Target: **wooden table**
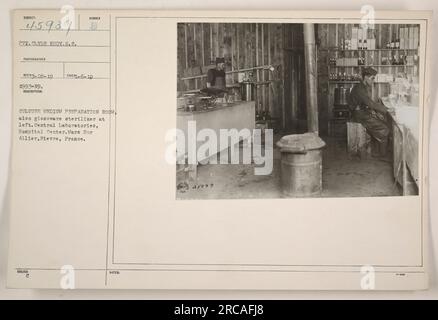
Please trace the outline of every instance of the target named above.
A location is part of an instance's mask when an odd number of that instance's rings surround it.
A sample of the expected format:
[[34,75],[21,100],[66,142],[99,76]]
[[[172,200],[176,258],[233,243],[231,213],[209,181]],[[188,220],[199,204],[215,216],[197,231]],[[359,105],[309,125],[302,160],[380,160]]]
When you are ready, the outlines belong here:
[[[210,129],[214,131],[219,140],[221,129],[236,129],[239,131],[243,129],[249,129],[252,133],[255,127],[255,101],[243,101],[229,104],[219,105],[212,109],[189,112],[179,110],[177,114],[177,128],[182,130],[185,134],[186,140],[186,149],[187,151],[188,123],[190,121],[196,121],[196,131],[198,132],[203,129]],[[196,180],[197,176],[197,165],[193,164],[188,165],[189,176],[192,180]],[[198,163],[210,157],[201,157],[196,159],[197,164]],[[222,151],[218,140],[218,153]],[[197,149],[204,142],[202,141],[197,143]],[[240,137],[240,140],[248,139],[250,137]]]
[[395,110],[395,115],[391,115],[393,132],[393,146],[394,156],[393,160],[395,180],[402,186],[403,191],[403,195],[418,195],[419,173],[418,163],[419,159],[419,109],[415,106],[406,106],[400,105],[393,107]]

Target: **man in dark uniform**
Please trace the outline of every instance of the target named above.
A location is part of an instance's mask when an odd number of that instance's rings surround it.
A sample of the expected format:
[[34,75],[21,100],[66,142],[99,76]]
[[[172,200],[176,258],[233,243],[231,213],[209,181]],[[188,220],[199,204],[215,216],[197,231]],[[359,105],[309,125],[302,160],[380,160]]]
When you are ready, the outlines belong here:
[[362,124],[370,135],[379,143],[379,156],[383,158],[386,157],[388,146],[388,138],[390,131],[388,124],[385,120],[385,115],[390,111],[381,101],[375,102],[371,97],[371,91],[377,71],[369,67],[367,67],[362,70],[362,81],[353,87],[348,98],[349,105],[352,112],[353,120]]
[[224,72],[225,66],[225,59],[223,58],[216,58],[216,67],[212,69],[209,69],[207,75],[207,88],[211,88],[224,89],[226,88],[225,71]]

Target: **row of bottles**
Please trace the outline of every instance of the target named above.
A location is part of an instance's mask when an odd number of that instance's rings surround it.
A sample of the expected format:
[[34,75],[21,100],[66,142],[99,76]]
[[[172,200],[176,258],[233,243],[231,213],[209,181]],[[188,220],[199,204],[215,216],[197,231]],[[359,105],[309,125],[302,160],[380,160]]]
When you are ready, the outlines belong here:
[[400,39],[397,39],[389,41],[386,43],[386,49],[400,49]]
[[340,72],[336,73],[330,73],[329,76],[329,80],[332,81],[359,81],[361,80],[361,76],[359,73],[355,72],[351,73],[343,72]]
[[401,49],[414,50],[418,49],[419,43],[419,25],[407,25],[406,26],[402,26],[395,30],[393,30],[389,40],[385,43],[377,44],[377,30],[369,28],[356,27],[352,27],[350,36],[345,38],[340,39],[338,49],[345,50],[364,50],[387,49]]
[[[401,54],[399,55],[383,56],[379,64],[384,65],[413,65],[416,60],[416,56]],[[364,66],[368,65],[365,57],[360,57],[356,58],[329,58],[329,66],[340,67],[349,67]]]
[[399,65],[404,66],[402,65],[407,65],[409,66],[414,64],[415,58],[414,56],[406,55],[400,54],[402,55],[395,55],[388,57],[382,57],[382,61],[381,64],[384,65]]

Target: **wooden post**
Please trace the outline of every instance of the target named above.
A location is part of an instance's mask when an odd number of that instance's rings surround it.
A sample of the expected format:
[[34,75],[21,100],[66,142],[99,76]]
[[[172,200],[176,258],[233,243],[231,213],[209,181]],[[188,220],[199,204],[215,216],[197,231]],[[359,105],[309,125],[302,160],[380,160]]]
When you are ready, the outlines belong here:
[[[193,45],[194,55],[193,53],[195,63],[197,64],[198,63],[197,56],[197,47],[196,43],[197,39],[196,28],[196,23],[194,23],[193,26]],[[198,79],[195,79],[194,83],[195,85],[194,90],[198,89]]]
[[187,36],[187,24],[184,24],[184,37],[185,53],[185,69],[189,68],[188,67],[188,56],[187,49],[188,51],[187,41],[188,43]]
[[201,66],[204,66],[205,64],[205,55],[204,50],[205,52],[204,35],[204,25],[205,24],[201,23],[201,58],[202,56],[201,60],[202,60]]
[[308,132],[314,132],[318,134],[319,129],[318,126],[318,113],[317,90],[317,77],[316,54],[315,35],[314,28],[314,24],[308,23],[304,23],[304,38],[305,60],[306,84],[307,115],[307,120]]
[[[283,52],[282,56],[281,54],[283,68],[282,73],[283,73],[281,78],[282,90],[283,93],[281,99],[281,106],[282,126],[283,124],[282,129],[285,130],[286,128],[286,99],[285,95],[287,91],[286,90],[286,80],[285,82],[286,76],[286,65],[290,66],[289,62],[286,62],[287,59],[289,59],[289,55],[284,52]],[[282,33],[283,44],[283,48],[287,45],[286,38],[287,33],[286,30],[286,25],[282,25],[281,29]]]
[[[268,109],[272,115],[274,113],[273,109],[273,105],[271,91],[271,85],[273,89],[275,85],[271,82],[272,78],[271,76],[272,72],[268,70],[268,77],[269,83],[267,87],[268,103]],[[267,64],[270,65],[272,64],[271,59],[271,38],[270,40],[271,34],[271,24],[267,24],[267,49],[267,60],[268,58]]]
[[[258,23],[256,23],[254,24],[255,28],[255,64],[252,65],[254,66],[258,66],[258,62],[259,52],[258,54],[259,42],[258,25]],[[257,71],[257,82],[258,80],[258,69]]]
[[212,25],[211,23],[207,25],[209,25],[209,31],[210,37],[209,35],[210,43],[210,62],[206,65],[209,65],[213,60],[213,36]]
[[221,41],[221,39],[219,35],[220,28],[218,23],[215,24],[216,29],[216,33],[215,46],[215,58],[220,57],[220,48],[219,41]]
[[236,24],[236,47],[237,51],[236,56],[236,62],[235,64],[237,69],[241,68],[240,67],[240,38],[239,40],[240,25],[238,24]]
[[[265,58],[264,49],[265,51],[264,42],[264,25],[262,22],[261,27],[261,64],[264,65],[265,65]],[[267,85],[263,84],[262,89],[262,93],[261,91],[262,96],[261,98],[262,102],[263,110],[266,111],[266,86]],[[264,83],[265,81],[265,75],[266,71],[265,70],[261,70],[261,74],[262,78],[261,81]]]

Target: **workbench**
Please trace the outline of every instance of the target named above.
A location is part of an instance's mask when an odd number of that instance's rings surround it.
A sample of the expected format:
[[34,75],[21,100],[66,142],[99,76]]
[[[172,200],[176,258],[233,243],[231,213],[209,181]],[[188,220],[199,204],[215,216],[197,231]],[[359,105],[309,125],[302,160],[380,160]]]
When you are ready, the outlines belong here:
[[393,106],[386,103],[385,104],[389,107],[393,108],[395,112],[391,114],[393,137],[393,154],[394,152],[393,162],[394,178],[401,186],[403,190],[403,195],[418,195],[419,175],[419,111],[418,106],[398,105]]
[[[187,154],[187,148],[189,136],[188,135],[188,121],[196,121],[196,134],[203,129],[209,129],[214,131],[217,137],[218,141],[217,145],[219,153],[227,148],[221,148],[219,138],[220,140],[220,130],[223,129],[227,130],[236,129],[239,131],[243,129],[249,129],[252,135],[255,125],[255,101],[242,101],[240,102],[222,104],[217,104],[214,108],[210,109],[191,111],[178,110],[177,115],[177,128],[183,131],[185,135],[185,149]],[[197,164],[189,164],[186,168],[189,172],[189,176],[192,180],[196,180],[197,176]],[[212,155],[207,156],[205,155],[199,157],[197,156],[196,163],[208,160]],[[197,149],[205,142],[203,141],[197,141]],[[247,139],[251,137],[239,136],[239,141]]]

